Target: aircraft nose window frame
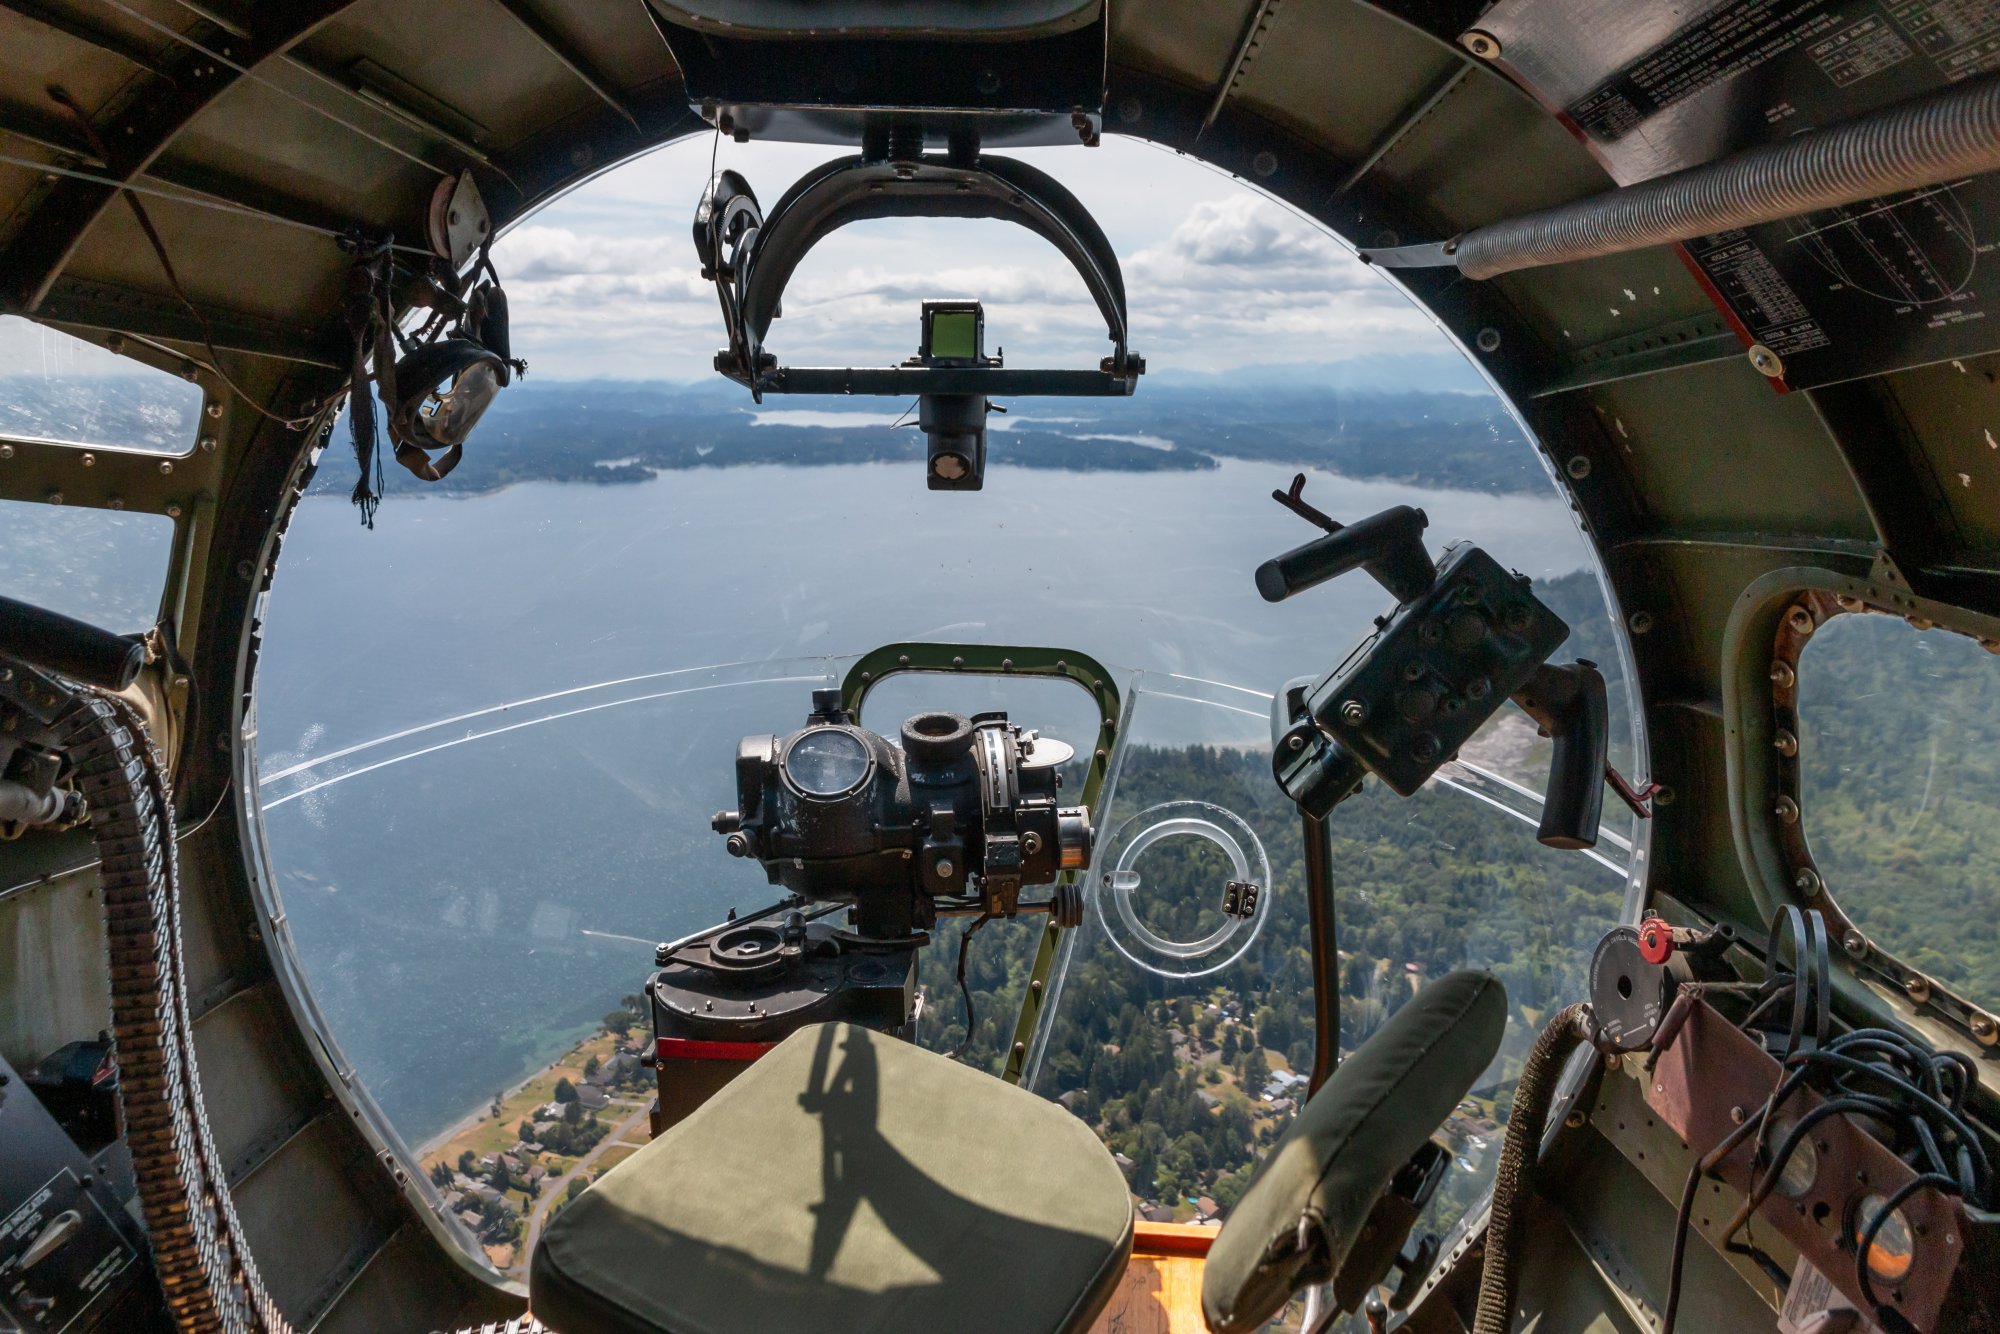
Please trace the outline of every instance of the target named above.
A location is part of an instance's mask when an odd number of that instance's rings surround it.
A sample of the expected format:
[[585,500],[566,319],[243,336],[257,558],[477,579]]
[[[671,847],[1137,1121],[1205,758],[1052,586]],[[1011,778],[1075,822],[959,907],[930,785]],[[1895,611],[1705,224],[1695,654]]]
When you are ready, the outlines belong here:
[[[2000,1310],[2000,1032],[1989,858],[1925,825],[1943,796],[1990,824],[1984,726],[1961,726],[1920,657],[1842,655],[1842,636],[1882,629],[1976,654],[2000,646],[2000,292],[1978,262],[2000,230],[2000,14],[1989,4],[1715,1],[1620,12],[1579,0],[882,5],[878,0],[515,0],[454,8],[431,41],[396,6],[0,3],[0,346],[1,482],[32,576],[0,580],[0,1106],[0,1326],[129,1331],[930,1328],[960,1320],[1078,1334],[1140,1314],[1217,1331],[1506,1333],[1535,1320],[1693,1330],[1984,1329]],[[914,670],[947,690],[981,670],[1081,683],[1089,724],[944,697],[861,722],[871,684]],[[1815,785],[1817,689],[1841,673],[1887,728],[1860,801]],[[159,396],[105,379],[69,392],[64,338],[153,372]],[[105,546],[77,518],[159,527],[162,545]],[[953,234],[961,263],[930,265],[905,238]],[[1949,844],[1958,880],[1913,869]],[[42,430],[37,405],[94,413]]]

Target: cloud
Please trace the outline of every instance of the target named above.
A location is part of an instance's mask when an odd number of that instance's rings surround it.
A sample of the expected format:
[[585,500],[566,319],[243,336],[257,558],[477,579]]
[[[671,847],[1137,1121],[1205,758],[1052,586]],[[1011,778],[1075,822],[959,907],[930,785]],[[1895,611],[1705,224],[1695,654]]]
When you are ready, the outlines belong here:
[[[1102,151],[1049,162],[1092,166],[1072,182],[1121,249],[1134,345],[1155,369],[1223,370],[1288,361],[1332,361],[1365,355],[1438,354],[1449,347],[1426,315],[1317,225],[1245,185],[1233,185],[1188,160],[1110,141]],[[678,194],[698,189],[708,164],[704,160],[675,164],[663,153],[581,188],[503,238],[494,252],[512,299],[516,347],[543,374],[701,377],[723,335],[713,286],[701,279],[683,226]],[[987,303],[989,347],[1004,347],[1009,366],[1090,366],[1109,350],[1104,322],[1075,270],[1040,237],[1004,222],[920,219],[861,223],[832,233],[802,262],[785,295],[783,317],[771,328],[770,348],[790,365],[890,365],[915,351],[918,302],[926,298],[973,295]]]
[[1248,191],[1225,200],[1197,202],[1174,230],[1163,249],[1165,258],[1194,265],[1293,270],[1308,267],[1336,267],[1347,256],[1331,239],[1295,215]]

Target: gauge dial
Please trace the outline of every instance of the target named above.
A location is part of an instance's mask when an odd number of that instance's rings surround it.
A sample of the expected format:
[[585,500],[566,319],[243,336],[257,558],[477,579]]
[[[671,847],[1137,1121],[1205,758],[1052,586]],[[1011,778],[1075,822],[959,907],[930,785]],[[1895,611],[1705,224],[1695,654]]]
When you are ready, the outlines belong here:
[[836,726],[809,730],[800,734],[789,747],[783,759],[784,771],[795,789],[806,796],[823,798],[845,795],[860,786],[869,772],[871,759],[866,745],[852,733]]
[[[1817,1147],[1810,1136],[1801,1138],[1784,1164],[1775,1184],[1777,1191],[1788,1198],[1797,1199],[1809,1193],[1816,1182],[1819,1164]],[[1793,1131],[1795,1123],[1788,1118],[1775,1118],[1772,1123],[1766,1140],[1773,1155],[1780,1150]]]
[[[1901,1209],[1890,1210],[1886,1220],[1882,1222],[1867,1250],[1866,1261],[1870,1276],[1884,1282],[1895,1283],[1907,1278],[1915,1263],[1913,1234]],[[1888,1202],[1882,1195],[1871,1194],[1863,1198],[1855,1212],[1853,1240],[1858,1247]]]

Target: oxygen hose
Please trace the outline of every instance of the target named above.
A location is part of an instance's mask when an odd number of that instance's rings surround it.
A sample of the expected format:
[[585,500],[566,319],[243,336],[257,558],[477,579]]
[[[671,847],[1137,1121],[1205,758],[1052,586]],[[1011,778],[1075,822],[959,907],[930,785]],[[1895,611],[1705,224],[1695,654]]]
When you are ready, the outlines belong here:
[[176,1325],[190,1334],[291,1334],[291,1327],[266,1291],[242,1234],[202,1102],[182,958],[177,849],[170,791],[163,763],[134,707],[118,697],[80,691],[57,724],[77,782],[89,804],[107,931],[112,1009],[125,1127],[159,1279]]
[[1588,1041],[1589,1006],[1579,1001],[1563,1009],[1551,1019],[1531,1049],[1518,1082],[1495,1177],[1473,1334],[1509,1334],[1519,1279],[1518,1263],[1547,1117],[1567,1061],[1576,1048]]

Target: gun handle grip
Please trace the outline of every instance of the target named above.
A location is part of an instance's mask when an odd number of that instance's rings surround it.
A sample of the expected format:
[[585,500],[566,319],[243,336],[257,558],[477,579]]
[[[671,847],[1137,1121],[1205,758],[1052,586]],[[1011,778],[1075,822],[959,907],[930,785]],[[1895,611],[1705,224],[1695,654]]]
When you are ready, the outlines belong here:
[[1547,718],[1555,749],[1537,838],[1543,845],[1563,849],[1587,849],[1596,846],[1600,827],[1608,740],[1608,704],[1604,679],[1594,667],[1580,662],[1574,668],[1576,689]]

